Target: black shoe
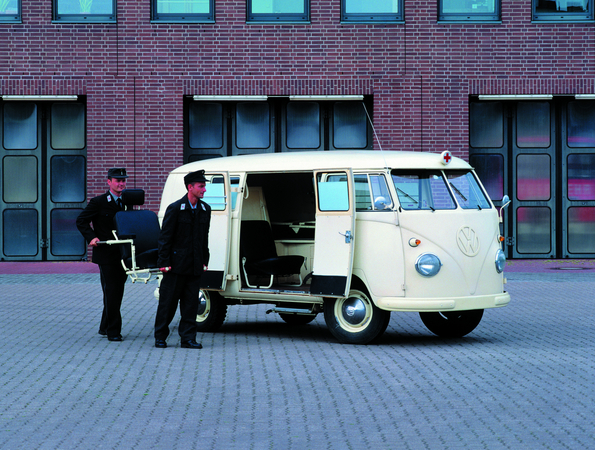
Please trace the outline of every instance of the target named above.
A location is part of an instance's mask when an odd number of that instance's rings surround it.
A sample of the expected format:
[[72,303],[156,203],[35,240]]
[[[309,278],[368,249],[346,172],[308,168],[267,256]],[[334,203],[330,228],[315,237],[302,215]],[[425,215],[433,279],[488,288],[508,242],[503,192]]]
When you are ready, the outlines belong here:
[[202,349],[202,345],[194,340],[189,340],[187,341],[182,341],[181,343],[181,347],[184,348],[198,349]]
[[167,348],[167,344],[165,340],[157,339],[155,341],[155,347],[158,348]]
[[99,335],[103,336],[107,336],[107,331],[103,330],[100,329],[98,332]]
[[114,342],[119,342],[123,341],[123,339],[121,335],[117,335],[119,336],[108,336],[108,340]]

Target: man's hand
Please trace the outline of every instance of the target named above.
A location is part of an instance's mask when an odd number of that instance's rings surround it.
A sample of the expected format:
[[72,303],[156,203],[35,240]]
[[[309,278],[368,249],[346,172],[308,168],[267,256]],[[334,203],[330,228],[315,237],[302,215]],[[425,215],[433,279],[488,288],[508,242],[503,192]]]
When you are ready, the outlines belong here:
[[169,272],[171,270],[171,266],[167,266],[169,267],[163,267],[159,268],[160,271],[164,273]]
[[97,238],[92,239],[89,244],[92,247],[96,247],[100,241],[100,239],[96,237]]

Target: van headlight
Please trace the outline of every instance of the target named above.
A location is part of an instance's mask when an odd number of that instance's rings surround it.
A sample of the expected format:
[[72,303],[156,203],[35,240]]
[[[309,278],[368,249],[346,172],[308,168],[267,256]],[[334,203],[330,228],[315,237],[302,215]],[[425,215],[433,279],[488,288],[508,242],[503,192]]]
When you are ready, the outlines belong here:
[[498,249],[496,253],[495,263],[496,269],[498,273],[502,273],[505,267],[506,263],[506,258],[504,252],[500,249]]
[[435,275],[439,272],[442,265],[439,258],[433,254],[426,253],[419,256],[416,261],[415,266],[417,272],[426,277],[431,277]]

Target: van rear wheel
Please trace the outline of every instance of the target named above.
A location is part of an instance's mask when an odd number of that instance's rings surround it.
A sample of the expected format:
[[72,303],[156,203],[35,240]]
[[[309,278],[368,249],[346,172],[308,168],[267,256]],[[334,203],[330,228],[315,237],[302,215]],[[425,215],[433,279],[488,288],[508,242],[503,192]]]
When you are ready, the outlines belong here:
[[469,310],[465,311],[433,312],[420,312],[421,319],[425,326],[433,333],[441,337],[451,337],[449,338],[463,337],[475,329],[482,319],[483,314],[483,310]]
[[368,344],[379,338],[383,334],[387,327],[390,320],[390,312],[382,310],[376,307],[366,292],[361,290],[351,289],[347,298],[333,299],[326,299],[324,305],[324,315],[326,324],[330,331],[341,343],[356,344]]
[[223,299],[217,292],[211,291],[199,290],[199,303],[196,321],[197,325],[197,331],[202,332],[210,332],[215,331],[220,328],[226,318],[227,308],[227,304],[225,304]]

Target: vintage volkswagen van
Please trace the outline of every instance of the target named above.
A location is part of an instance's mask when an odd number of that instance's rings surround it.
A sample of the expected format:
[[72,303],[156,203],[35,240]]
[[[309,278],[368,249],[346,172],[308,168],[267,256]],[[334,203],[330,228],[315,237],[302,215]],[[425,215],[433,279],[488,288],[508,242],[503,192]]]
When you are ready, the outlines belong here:
[[391,312],[418,312],[429,330],[440,336],[460,337],[472,331],[480,322],[484,309],[506,306],[511,298],[503,289],[505,258],[502,249],[498,213],[469,164],[446,153],[366,151],[330,152],[324,151],[235,156],[190,163],[171,171],[165,185],[159,215],[160,222],[168,205],[186,193],[183,177],[190,172],[204,168],[208,179],[205,200],[213,208],[209,242],[211,257],[208,270],[204,275],[197,321],[200,331],[214,331],[223,324],[228,305],[272,304],[271,310],[290,324],[307,324],[321,312],[331,333],[342,343],[367,344],[380,337],[388,325]]

